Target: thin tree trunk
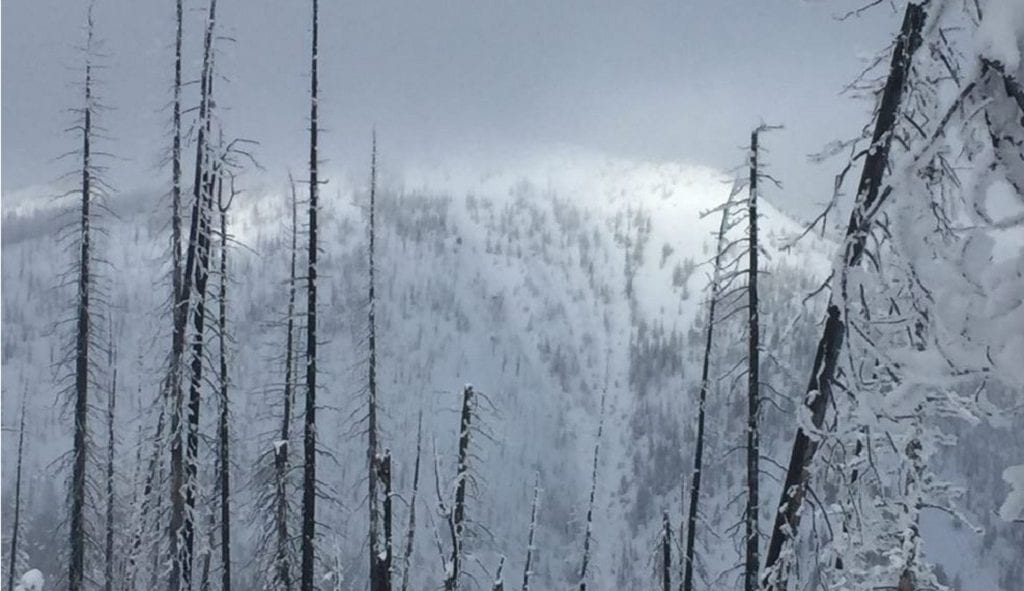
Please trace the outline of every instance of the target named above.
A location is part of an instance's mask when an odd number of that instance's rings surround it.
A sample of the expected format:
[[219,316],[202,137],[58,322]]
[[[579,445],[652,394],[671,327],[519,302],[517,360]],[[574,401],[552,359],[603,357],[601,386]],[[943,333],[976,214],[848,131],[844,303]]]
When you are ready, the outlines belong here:
[[289,174],[291,193],[291,256],[290,261],[286,343],[285,358],[285,377],[282,418],[279,441],[275,448],[275,478],[276,482],[275,511],[276,541],[276,561],[275,578],[278,588],[290,591],[292,586],[290,556],[288,549],[291,537],[288,526],[288,505],[287,476],[289,469],[291,410],[293,393],[294,327],[294,314],[296,290],[297,224],[297,200],[294,182]]
[[472,386],[467,385],[464,389],[460,425],[455,500],[450,518],[450,531],[452,538],[452,547],[450,563],[444,586],[446,591],[453,591],[458,589],[461,572],[462,546],[464,530],[470,435],[474,392]]
[[537,520],[537,515],[539,500],[539,471],[535,476],[535,483],[532,503],[531,504],[531,514],[526,555],[523,578],[522,591],[529,591],[529,585],[532,568],[534,545]]
[[694,452],[694,466],[690,486],[690,494],[687,518],[687,527],[683,578],[680,586],[681,591],[693,591],[693,582],[696,530],[703,471],[703,457],[705,438],[706,400],[710,384],[710,361],[713,350],[714,325],[716,320],[715,314],[721,288],[721,277],[723,257],[727,246],[726,233],[729,226],[729,204],[724,204],[722,211],[722,216],[719,229],[710,296],[708,302],[708,315],[705,333],[705,346],[698,403],[697,430]]
[[[182,152],[181,123],[183,4],[182,0],[175,0],[176,14],[174,80],[172,110],[173,133],[172,144],[172,239],[171,243],[172,265],[172,348],[166,394],[171,406],[170,436],[171,440],[171,487],[170,546],[171,560],[170,591],[180,589],[180,574],[179,537],[184,518],[184,497],[182,489],[184,471],[180,426],[183,400],[181,376],[181,361],[184,349],[185,327],[190,295],[185,289],[183,282],[190,286],[192,282],[184,277],[181,266],[181,202]],[[137,551],[141,538],[141,530],[140,536],[132,550]],[[147,488],[151,487],[151,471]],[[149,498],[144,494],[143,503]],[[193,220],[195,220],[195,208],[193,208]],[[134,554],[131,560],[134,567]]]
[[220,237],[219,316],[218,320],[220,405],[218,427],[218,453],[222,574],[221,585],[222,591],[231,591],[231,534],[230,505],[230,451],[229,428],[229,382],[227,358],[227,251],[228,245],[227,220],[231,197],[227,203],[223,203],[223,178],[218,188],[218,203],[220,211]]
[[[889,190],[880,194],[882,181],[888,161],[894,128],[899,114],[913,55],[921,44],[921,33],[926,17],[924,5],[911,2],[907,6],[900,33],[894,48],[889,73],[877,112],[871,148],[867,153],[858,188],[857,200],[848,224],[843,259],[837,276],[843,277],[848,269],[858,266],[862,258],[870,223],[869,216],[889,194]],[[769,591],[785,591],[789,574],[779,562],[784,542],[796,532],[810,463],[816,453],[818,444],[802,429],[798,428],[767,553],[764,582]],[[805,398],[815,429],[822,427],[831,396],[831,384],[845,329],[839,306],[830,301],[824,330],[819,343]]]
[[151,502],[154,486],[160,466],[159,461],[161,450],[161,443],[164,429],[166,405],[160,407],[154,438],[152,454],[148,461],[141,497],[138,501],[139,507],[138,522],[134,529],[127,559],[123,589],[127,591],[133,590],[136,574],[137,563],[143,541],[143,535],[146,530],[146,525],[151,509]]
[[369,348],[368,387],[368,438],[367,455],[368,477],[369,545],[370,587],[371,591],[388,591],[390,587],[390,579],[385,577],[385,561],[390,562],[390,556],[382,556],[380,545],[381,541],[379,504],[376,472],[381,472],[381,467],[377,465],[384,460],[379,457],[379,446],[377,428],[376,338],[375,313],[375,203],[376,181],[376,134],[374,130],[372,142],[369,211],[369,248],[368,325],[369,329],[368,344]]
[[113,370],[111,388],[108,398],[107,415],[107,428],[106,497],[106,522],[104,584],[105,591],[112,591],[114,574],[113,570],[114,562],[114,481],[115,441],[114,427],[117,383],[116,351],[111,333],[109,363]]
[[182,167],[181,150],[182,144],[181,121],[182,54],[183,20],[183,5],[182,0],[175,0],[176,14],[175,54],[173,95],[172,108],[172,119],[173,131],[171,160],[172,164],[172,238],[171,242],[173,302],[177,302],[180,295],[182,286],[181,265],[181,240],[182,232],[181,209],[181,185]]
[[759,127],[751,133],[748,217],[748,344],[748,406],[747,429],[747,501],[745,513],[745,556],[744,591],[757,591],[758,586],[759,552],[759,535],[758,520],[759,498],[759,435],[758,426],[759,404],[759,336],[758,291],[758,227],[757,223],[758,159],[758,145]]
[[315,555],[314,548],[315,526],[316,475],[315,467],[316,455],[316,423],[317,331],[317,258],[318,253],[317,236],[318,178],[317,174],[318,156],[317,138],[318,134],[318,0],[312,0],[311,87],[310,113],[309,200],[309,226],[307,292],[306,396],[305,403],[303,492],[301,558],[301,591],[314,591],[314,577]]
[[663,531],[661,547],[662,555],[662,566],[661,570],[662,588],[663,591],[671,591],[671,568],[672,564],[671,557],[672,530],[668,512],[666,510],[663,514]]
[[579,591],[586,591],[587,579],[590,560],[590,553],[593,535],[593,520],[598,476],[599,454],[602,435],[605,411],[606,392],[601,395],[601,413],[594,450],[591,487],[589,497],[582,561],[579,576]]
[[78,591],[83,588],[86,538],[85,507],[86,502],[88,425],[89,353],[91,322],[90,298],[91,294],[91,243],[90,239],[92,175],[91,147],[92,133],[92,54],[94,27],[91,2],[88,9],[86,57],[82,133],[81,203],[79,267],[77,314],[77,329],[75,351],[75,398],[73,448],[73,467],[71,487],[70,544],[70,555],[68,577],[68,591]]
[[197,262],[193,267],[196,302],[192,316],[192,333],[188,411],[188,426],[185,455],[185,504],[183,570],[182,583],[186,591],[191,590],[196,530],[196,508],[198,488],[198,450],[205,347],[207,285],[210,269],[213,196],[218,182],[222,182],[218,165],[213,161],[210,145],[210,135],[212,131],[212,108],[214,60],[213,46],[217,0],[210,0],[204,51],[203,79],[201,89],[201,103],[205,105],[205,113],[201,113],[199,129],[205,134],[197,148],[195,198],[200,201],[197,239],[195,250]]
[[210,575],[213,550],[215,543],[216,520],[211,506],[207,522],[208,547],[203,555],[199,587],[200,591],[210,591]]
[[384,494],[382,506],[382,524],[384,533],[382,554],[378,558],[378,568],[377,579],[382,588],[387,589],[391,588],[393,558],[393,549],[392,526],[393,519],[392,504],[392,489],[391,454],[387,449],[380,458],[377,477],[379,478]]
[[[171,525],[170,529],[171,565],[169,591],[191,590],[194,537],[195,478],[197,473],[198,431],[201,380],[206,278],[208,274],[209,244],[209,215],[213,180],[209,156],[210,111],[212,107],[213,63],[212,46],[214,39],[216,0],[210,0],[204,39],[204,53],[200,87],[200,99],[197,132],[192,214],[185,267],[182,277],[182,284],[175,307],[171,365],[171,385],[174,402],[171,420]],[[184,353],[187,323],[194,283],[197,294],[197,304],[193,320],[195,333],[192,351],[187,442],[184,457],[182,453],[181,420],[182,398],[181,363]]]
[[15,578],[18,564],[18,546],[20,531],[21,497],[21,489],[24,443],[24,434],[27,392],[23,398],[20,415],[18,444],[14,499],[14,511],[12,529],[7,591],[14,591]]
[[412,555],[414,546],[414,538],[416,523],[416,506],[419,482],[421,453],[422,431],[422,410],[418,419],[417,439],[412,488],[409,505],[409,516],[406,534],[406,542],[403,560],[403,568],[402,591],[408,591]]

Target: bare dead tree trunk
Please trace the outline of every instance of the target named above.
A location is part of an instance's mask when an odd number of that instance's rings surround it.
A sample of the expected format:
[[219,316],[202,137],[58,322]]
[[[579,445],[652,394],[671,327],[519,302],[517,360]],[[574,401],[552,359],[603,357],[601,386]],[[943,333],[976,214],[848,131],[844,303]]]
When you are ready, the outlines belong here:
[[469,475],[468,468],[470,433],[474,400],[474,392],[472,386],[467,385],[464,389],[460,425],[456,481],[456,492],[449,523],[452,545],[450,562],[444,585],[445,591],[453,591],[458,589],[461,574],[465,515],[466,507],[466,492]]
[[[871,220],[870,216],[889,195],[890,190],[880,193],[883,178],[888,161],[893,132],[899,114],[913,55],[921,44],[921,33],[926,17],[924,4],[908,3],[892,56],[889,73],[877,111],[871,149],[867,153],[858,188],[857,201],[852,212],[847,229],[843,258],[838,276],[845,276],[845,271],[860,265]],[[784,542],[796,532],[808,474],[808,467],[817,450],[817,445],[803,429],[798,429],[796,434],[766,559],[764,583],[769,591],[785,591],[789,575],[779,563]],[[830,300],[825,326],[818,347],[805,400],[815,428],[821,428],[829,404],[837,357],[842,346],[845,327],[839,307]]]
[[759,535],[758,520],[759,498],[759,432],[758,427],[759,405],[759,336],[758,291],[758,239],[757,198],[759,174],[758,165],[758,137],[762,128],[758,127],[751,133],[748,220],[748,280],[747,284],[748,306],[748,404],[747,431],[747,501],[745,513],[745,554],[744,591],[757,591],[758,586],[759,554]]
[[183,8],[182,0],[175,0],[176,14],[175,54],[173,95],[172,108],[172,121],[173,131],[171,161],[172,165],[172,238],[171,242],[173,302],[177,302],[180,295],[182,285],[181,268],[181,240],[182,232],[181,209],[181,186],[182,168],[181,149],[182,145],[181,118]]
[[86,537],[85,507],[86,503],[88,426],[89,360],[91,332],[91,292],[92,288],[91,269],[91,201],[93,178],[91,143],[92,139],[93,97],[92,57],[94,31],[93,6],[90,2],[87,15],[87,34],[84,95],[82,114],[82,145],[80,235],[78,268],[77,313],[77,327],[75,347],[75,394],[74,409],[73,466],[70,495],[71,499],[70,530],[70,558],[68,568],[68,591],[78,591],[83,589]]
[[290,591],[292,586],[290,556],[288,549],[291,538],[288,525],[288,504],[287,475],[290,468],[289,456],[292,396],[294,391],[293,383],[294,341],[294,314],[296,291],[297,225],[297,199],[294,182],[289,174],[291,193],[291,249],[287,317],[287,330],[285,354],[285,373],[282,417],[279,441],[275,448],[275,505],[276,559],[275,581],[279,589]]
[[[194,515],[197,471],[198,431],[203,360],[203,332],[205,328],[205,296],[209,257],[209,223],[214,177],[210,169],[209,144],[213,78],[213,47],[216,16],[216,0],[210,0],[204,39],[204,53],[200,87],[200,101],[198,118],[192,214],[186,260],[181,289],[175,307],[171,365],[172,392],[175,398],[171,421],[171,526],[170,531],[171,561],[169,591],[189,591],[192,586],[192,577],[195,524]],[[197,302],[193,319],[193,335],[188,415],[188,430],[184,459],[182,455],[181,419],[180,412],[182,405],[180,366],[184,353],[187,324],[194,284]]]
[[112,379],[107,408],[107,428],[106,489],[106,516],[104,580],[104,591],[112,591],[113,587],[114,569],[114,507],[115,501],[114,488],[115,432],[114,428],[117,385],[117,363],[116,348],[113,337],[113,331],[111,331],[110,346],[108,354],[108,362],[112,370]]
[[200,574],[200,583],[199,587],[200,591],[210,591],[210,575],[213,549],[215,544],[216,521],[212,507],[208,515],[207,524],[208,548],[203,552],[201,569]]
[[389,450],[385,450],[377,463],[377,477],[380,481],[384,494],[382,506],[382,523],[384,535],[382,552],[377,561],[377,580],[383,589],[390,589],[391,585],[393,562],[392,558],[393,552],[392,524],[393,520],[392,503],[391,454]]
[[367,426],[368,443],[367,450],[368,479],[369,545],[370,587],[371,591],[388,591],[390,587],[390,579],[385,577],[387,570],[383,562],[390,562],[390,555],[382,557],[381,546],[380,516],[376,473],[380,473],[381,469],[377,464],[383,461],[379,454],[379,446],[377,428],[376,338],[375,321],[375,220],[376,160],[377,156],[376,135],[374,130],[372,142],[369,206],[369,243],[368,330],[369,360]]
[[309,219],[307,293],[306,391],[304,427],[304,452],[301,563],[301,591],[314,591],[315,542],[316,460],[316,421],[317,335],[317,272],[318,246],[317,242],[318,170],[318,0],[312,0],[312,33],[311,54],[309,186],[310,196],[308,210]]
[[724,253],[727,247],[726,232],[729,227],[730,203],[722,206],[722,215],[718,235],[711,289],[708,301],[708,315],[705,333],[705,345],[700,388],[698,397],[697,430],[694,452],[694,466],[690,483],[690,494],[687,518],[687,527],[685,553],[683,560],[684,570],[681,586],[681,591],[693,591],[693,567],[695,552],[696,529],[703,472],[703,457],[705,438],[706,401],[710,383],[710,361],[713,350],[713,342],[716,308],[721,290],[721,279]]
[[661,575],[662,587],[663,591],[671,591],[671,569],[672,565],[671,556],[672,534],[671,525],[668,512],[664,510],[663,515],[663,530],[661,544],[662,562]]
[[412,491],[409,504],[409,516],[406,534],[406,542],[403,559],[403,566],[402,591],[408,591],[411,563],[411,558],[414,546],[414,539],[416,524],[416,505],[418,493],[421,455],[422,431],[422,410],[418,418],[417,441],[413,476]]
[[601,400],[601,411],[594,451],[592,470],[592,479],[586,519],[586,526],[582,559],[579,577],[579,591],[586,591],[588,571],[593,534],[593,522],[598,476],[599,454],[605,415],[606,392],[603,392]]
[[[164,429],[167,405],[162,405],[158,414],[152,452],[147,463],[142,491],[138,503],[139,507],[138,522],[133,530],[125,570],[125,579],[122,586],[123,591],[129,591],[135,588],[136,569],[143,542],[143,538],[151,512],[158,513],[152,510],[153,493],[161,466],[159,460]],[[156,516],[155,523],[160,519]]]
[[18,545],[20,533],[21,493],[22,470],[23,464],[25,418],[27,393],[23,397],[20,415],[18,445],[15,483],[13,517],[7,590],[14,591],[15,576],[18,564]]
[[[182,148],[181,115],[183,14],[183,0],[175,0],[176,14],[174,80],[172,110],[173,137],[172,142],[172,239],[171,243],[172,265],[172,344],[167,387],[166,391],[171,408],[170,430],[171,478],[170,552],[171,556],[170,591],[180,590],[181,566],[179,552],[179,538],[184,519],[184,496],[182,488],[184,477],[183,454],[181,444],[181,420],[183,400],[181,370],[181,362],[184,349],[185,329],[190,297],[183,284],[192,285],[181,267],[181,206]],[[193,227],[195,222],[195,207],[193,207]],[[152,470],[146,477],[151,480]],[[139,550],[136,543],[132,550]],[[137,542],[141,543],[141,533]]]
[[530,580],[534,548],[536,526],[537,522],[537,514],[539,503],[539,471],[535,476],[535,483],[532,503],[531,504],[531,514],[526,555],[523,578],[522,591],[529,591],[529,584]]
[[227,260],[228,238],[228,211],[234,196],[233,190],[227,201],[223,201],[223,178],[220,178],[218,190],[218,206],[220,213],[219,308],[218,325],[220,405],[218,423],[218,461],[220,505],[221,561],[222,562],[221,587],[222,591],[231,591],[231,531],[230,508],[230,454],[229,421],[229,381],[227,357],[227,299],[228,269]]
[[[198,263],[194,266],[196,302],[192,316],[192,333],[188,411],[188,425],[185,454],[185,497],[183,571],[182,583],[186,590],[191,588],[193,562],[195,553],[196,509],[198,490],[198,451],[204,363],[206,351],[205,346],[207,285],[210,271],[212,198],[220,173],[212,162],[207,148],[207,153],[200,158],[196,168],[202,168],[201,190],[198,198],[202,200],[196,249]],[[210,118],[207,112],[206,133],[210,134]],[[212,27],[213,10],[216,0],[211,0],[211,31]],[[212,77],[207,82],[208,90],[212,84]]]

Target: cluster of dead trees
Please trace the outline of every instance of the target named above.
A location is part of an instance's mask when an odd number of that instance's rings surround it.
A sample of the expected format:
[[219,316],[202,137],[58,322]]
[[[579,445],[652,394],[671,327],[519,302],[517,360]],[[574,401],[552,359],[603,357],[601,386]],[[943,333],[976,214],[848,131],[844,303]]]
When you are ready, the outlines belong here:
[[[81,132],[81,199],[76,266],[77,285],[73,399],[74,415],[67,589],[75,591],[101,585],[108,591],[166,587],[170,591],[232,587],[232,484],[229,295],[230,209],[237,192],[232,181],[246,159],[255,165],[242,140],[224,141],[224,130],[215,112],[217,0],[208,0],[204,27],[198,105],[192,110],[184,106],[183,40],[185,7],[176,0],[170,167],[170,343],[151,436],[140,438],[137,480],[130,518],[126,556],[115,557],[115,465],[116,335],[106,343],[109,384],[97,384],[95,319],[98,315],[93,270],[97,256],[92,243],[95,198],[102,188],[93,145],[98,104],[94,96],[94,28],[92,5],[88,9],[84,94],[77,130]],[[291,179],[291,241],[284,342],[284,372],[279,423],[271,454],[270,494],[262,499],[261,513],[269,520],[263,542],[270,566],[262,583],[267,589],[308,591],[322,587],[324,557],[319,550],[317,502],[326,494],[317,475],[318,445],[318,356],[319,160],[319,1],[311,0],[308,188],[304,277],[299,269],[299,200],[295,179]],[[369,589],[376,591],[410,588],[422,446],[417,444],[408,517],[399,564],[396,560],[392,454],[380,440],[378,416],[376,309],[376,224],[377,148],[374,134],[371,158],[369,201],[368,365],[366,410]],[[478,399],[473,387],[463,388],[453,498],[446,499],[435,462],[436,503],[447,525],[447,545],[437,536],[445,589],[457,590],[463,580],[472,435]],[[106,392],[106,460],[101,479],[89,469],[94,440],[90,427],[90,405],[97,389]],[[93,568],[96,541],[89,517],[91,483],[104,482],[105,500],[102,573]],[[214,440],[214,495],[201,489],[200,440]],[[189,192],[185,180],[186,112],[195,112],[193,178]],[[523,588],[529,589],[540,482],[535,487]],[[19,447],[12,556],[16,556],[19,532],[21,441]],[[214,433],[204,433],[200,413],[212,396],[216,409]],[[301,454],[291,450],[295,419],[301,420]],[[292,482],[293,466],[301,466],[301,482]],[[306,295],[304,315],[299,312],[301,292]],[[7,588],[14,589],[14,565]],[[298,343],[301,329],[305,332],[304,348]]]
[[[233,180],[249,156],[244,139],[227,140],[215,110],[217,0],[208,0],[203,38],[198,105],[190,110],[183,105],[183,3],[177,0],[173,80],[170,200],[170,338],[155,420],[139,468],[125,556],[115,553],[115,432],[117,377],[116,334],[101,343],[94,238],[97,201],[105,191],[95,143],[100,105],[95,95],[94,22],[89,9],[82,103],[73,130],[80,135],[80,196],[74,257],[75,313],[69,393],[74,422],[70,464],[67,589],[76,591],[101,585],[107,590],[165,587],[170,591],[232,587],[232,485],[229,290],[231,205],[237,194]],[[291,243],[279,429],[268,457],[272,464],[266,505],[267,589],[312,591],[320,586],[318,501],[326,494],[318,477],[318,371],[319,149],[319,1],[311,0],[311,27],[305,273],[300,276],[299,199],[295,181],[291,182]],[[798,529],[811,465],[819,444],[803,427],[797,429],[765,556],[761,557],[760,503],[760,359],[758,193],[766,176],[759,162],[760,126],[751,133],[746,200],[732,196],[723,206],[707,311],[704,355],[696,408],[696,434],[678,581],[681,591],[692,591],[699,524],[711,358],[719,314],[745,311],[748,320],[745,508],[743,534],[743,584],[745,591],[787,589],[792,566],[785,557]],[[367,571],[371,591],[410,588],[422,448],[418,437],[405,533],[396,539],[393,453],[380,438],[377,369],[376,223],[377,148],[375,135],[371,155],[369,202],[368,364],[366,409]],[[888,75],[880,97],[836,276],[861,265],[873,215],[893,191],[883,184],[915,52],[921,47],[927,3],[909,3],[893,49]],[[444,589],[460,589],[465,573],[471,450],[479,393],[470,386],[463,388],[454,480],[450,500],[435,465],[436,503],[446,531],[435,532]],[[814,429],[822,429],[847,328],[843,307],[830,300],[804,400]],[[592,575],[592,545],[605,398],[595,446],[578,587],[583,591]],[[539,477],[534,489],[521,588],[530,589],[535,553],[540,488]],[[672,589],[672,526],[668,513],[663,515],[660,551],[661,588]],[[100,471],[92,469],[98,431],[91,420],[98,392],[105,395],[105,453]],[[200,442],[207,437],[216,442],[212,494],[200,485]],[[195,112],[192,184],[184,183],[186,134],[183,114]],[[19,437],[12,557],[17,556],[21,482],[22,433]],[[96,491],[102,491],[105,536],[96,536],[89,517]],[[738,255],[727,235],[742,219],[748,226]],[[200,412],[215,402],[214,433],[204,433]],[[1019,82],[1002,73],[1008,92],[1022,105]],[[291,450],[296,419],[302,421],[302,453]],[[495,589],[503,588],[503,558],[496,567]],[[301,465],[301,482],[291,479],[294,465]],[[106,367],[100,367],[100,351],[106,351]],[[832,292],[846,297],[845,283]],[[306,342],[300,347],[300,322]],[[305,293],[305,314],[298,312]],[[6,586],[13,588],[13,567]]]

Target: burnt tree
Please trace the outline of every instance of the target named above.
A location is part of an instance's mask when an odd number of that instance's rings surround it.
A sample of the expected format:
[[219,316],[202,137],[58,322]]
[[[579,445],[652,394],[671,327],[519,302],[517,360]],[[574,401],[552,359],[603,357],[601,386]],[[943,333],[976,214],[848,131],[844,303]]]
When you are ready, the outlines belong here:
[[[925,5],[911,2],[907,6],[891,59],[889,72],[876,113],[871,148],[867,150],[854,206],[847,227],[838,276],[842,277],[847,270],[858,266],[862,259],[872,214],[889,195],[891,190],[882,191],[882,181],[887,167],[894,129],[901,110],[902,101],[913,56],[921,44],[921,34],[926,18]],[[797,530],[810,464],[817,451],[818,444],[802,428],[798,428],[794,442],[767,552],[763,584],[770,591],[783,591],[787,588],[788,574],[784,564],[779,564],[784,544]],[[815,429],[821,428],[830,403],[837,360],[843,342],[845,325],[839,305],[830,299],[823,332],[819,341],[810,379],[806,390],[805,403]]]
[[314,547],[316,520],[315,507],[317,494],[316,465],[317,312],[317,288],[318,234],[317,217],[319,181],[318,172],[318,0],[312,0],[311,20],[312,34],[310,58],[310,124],[309,169],[308,240],[306,334],[307,338],[305,355],[306,363],[306,387],[303,444],[304,452],[302,511],[300,591],[314,591],[315,551]]
[[24,438],[26,403],[27,393],[22,401],[22,405],[20,413],[18,442],[14,492],[14,500],[12,528],[10,547],[10,557],[8,567],[7,591],[14,591],[15,579],[18,563],[18,547],[20,532],[21,500],[21,492],[24,444]]
[[728,245],[726,234],[731,225],[729,218],[731,203],[727,202],[721,208],[721,220],[717,238],[717,246],[713,264],[713,272],[708,301],[708,315],[705,330],[705,343],[697,412],[697,430],[694,451],[694,461],[690,484],[686,531],[685,555],[682,559],[683,566],[682,591],[693,591],[693,566],[695,554],[696,530],[703,472],[703,459],[705,439],[706,404],[710,383],[710,366],[713,344],[716,308],[722,289],[722,272],[724,261],[724,255]]
[[77,259],[76,328],[74,344],[75,369],[74,373],[72,474],[69,494],[70,508],[68,586],[69,591],[79,591],[85,584],[85,558],[88,534],[85,514],[87,498],[87,464],[89,440],[88,424],[90,373],[90,349],[93,311],[92,306],[93,279],[91,274],[92,250],[91,233],[95,167],[93,150],[95,105],[93,71],[94,31],[93,5],[89,3],[87,16],[83,105],[78,111],[81,117],[80,122],[76,127],[81,133],[81,169],[79,230]]

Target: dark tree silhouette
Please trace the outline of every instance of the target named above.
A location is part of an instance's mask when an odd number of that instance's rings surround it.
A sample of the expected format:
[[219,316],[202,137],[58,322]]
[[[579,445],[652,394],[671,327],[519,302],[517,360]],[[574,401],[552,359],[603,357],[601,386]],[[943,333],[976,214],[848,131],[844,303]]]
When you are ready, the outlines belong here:
[[418,418],[417,441],[413,475],[412,490],[409,502],[409,515],[406,533],[403,563],[402,591],[408,591],[410,577],[411,559],[414,547],[414,540],[416,525],[416,507],[419,485],[421,458],[422,430],[422,410]]
[[221,571],[221,591],[231,591],[231,530],[230,507],[230,444],[229,421],[229,380],[227,353],[228,328],[227,315],[228,257],[228,213],[235,194],[233,187],[228,198],[224,200],[222,175],[219,181],[218,192],[218,207],[220,215],[219,284],[218,307],[219,381],[220,387],[217,446],[218,490],[220,499]]
[[522,591],[529,591],[529,586],[533,559],[535,536],[537,521],[537,514],[539,503],[539,494],[540,490],[539,483],[539,471],[535,476],[535,483],[531,508],[531,514],[523,576]]
[[[880,192],[888,160],[895,125],[900,113],[905,87],[913,56],[921,44],[921,32],[926,19],[925,4],[908,3],[891,59],[889,72],[876,113],[871,149],[867,151],[859,183],[856,201],[848,223],[839,277],[845,276],[845,270],[858,266],[862,259],[870,222],[869,216],[889,195],[891,191]],[[808,474],[808,467],[819,446],[802,428],[797,429],[766,558],[764,584],[769,591],[784,591],[788,580],[785,564],[779,564],[784,544],[797,530]],[[829,301],[824,329],[818,345],[805,399],[814,428],[821,428],[830,402],[837,358],[843,342],[845,327],[839,306]]]
[[744,591],[756,591],[758,587],[759,551],[759,531],[758,522],[759,500],[759,458],[760,452],[758,419],[760,399],[759,368],[759,337],[758,274],[759,270],[758,217],[757,203],[759,174],[758,163],[758,142],[760,132],[768,128],[762,125],[752,132],[749,158],[748,243],[747,295],[748,325],[748,377],[747,456],[747,500],[744,519],[745,525],[745,552]]
[[117,379],[118,373],[116,344],[114,343],[113,330],[111,330],[110,342],[108,353],[108,364],[112,371],[112,375],[107,408],[107,449],[105,483],[106,487],[106,499],[104,559],[104,591],[112,591],[114,580],[114,540],[115,536],[114,521],[115,493],[114,485],[115,471],[115,414],[117,391]]
[[686,532],[685,555],[682,560],[684,568],[681,591],[693,591],[693,566],[695,554],[696,528],[698,517],[703,470],[703,457],[705,441],[706,402],[710,383],[710,362],[713,349],[713,343],[716,307],[722,291],[722,273],[724,261],[723,257],[728,245],[726,233],[730,227],[729,213],[732,206],[731,200],[721,206],[721,220],[717,238],[717,247],[713,265],[714,267],[708,300],[708,315],[705,331],[705,344],[697,412],[697,430],[694,451],[694,466],[690,481],[690,485]]
[[10,559],[8,567],[8,574],[7,591],[14,591],[15,577],[18,564],[18,548],[20,532],[21,500],[21,490],[24,449],[24,436],[26,404],[27,395],[23,399],[20,414],[14,493],[14,502],[12,522],[12,529],[10,547]]
[[605,405],[606,391],[602,393],[600,416],[593,457],[591,486],[589,496],[585,533],[579,579],[579,591],[585,591],[587,587],[587,579],[591,556],[590,557],[592,543],[594,514],[598,476],[599,455],[605,415]]
[[80,110],[81,151],[81,200],[77,268],[78,272],[76,314],[77,318],[74,349],[75,367],[74,396],[74,424],[70,497],[70,511],[68,581],[68,591],[79,591],[85,584],[85,556],[88,535],[86,529],[87,463],[89,439],[88,423],[90,374],[90,347],[92,324],[92,234],[91,230],[95,167],[92,143],[95,131],[93,122],[95,108],[93,69],[94,33],[93,5],[90,1],[87,12],[87,18],[83,104]]
[[308,244],[307,297],[306,388],[303,444],[304,450],[301,552],[301,591],[314,591],[315,553],[314,549],[316,520],[315,505],[317,495],[316,466],[317,309],[317,286],[318,234],[317,217],[319,181],[318,172],[318,0],[312,0],[312,33],[310,67],[311,80],[310,93],[310,142],[309,165]]
[[381,551],[382,537],[391,537],[390,529],[382,536],[380,518],[380,501],[377,490],[379,475],[384,474],[379,448],[377,418],[377,386],[376,323],[375,319],[376,307],[375,282],[375,228],[377,153],[376,133],[374,130],[372,139],[371,168],[369,202],[369,237],[368,260],[369,269],[368,292],[368,336],[369,358],[368,366],[367,441],[369,541],[370,591],[391,591],[390,565],[392,560],[390,548]]
[[661,545],[662,562],[661,567],[661,585],[663,591],[671,591],[671,579],[672,561],[671,557],[672,535],[672,530],[669,515],[666,510],[663,514]]

